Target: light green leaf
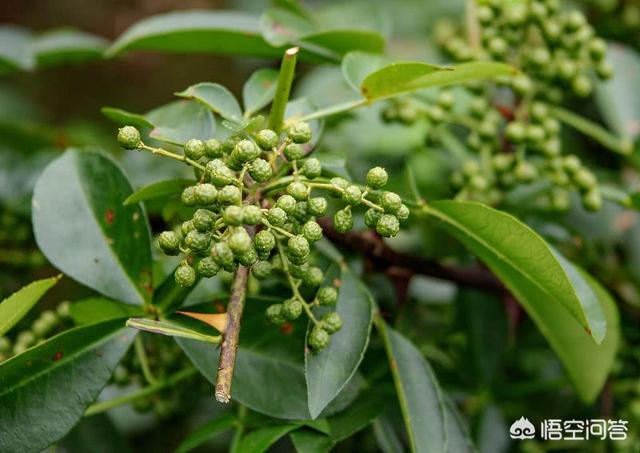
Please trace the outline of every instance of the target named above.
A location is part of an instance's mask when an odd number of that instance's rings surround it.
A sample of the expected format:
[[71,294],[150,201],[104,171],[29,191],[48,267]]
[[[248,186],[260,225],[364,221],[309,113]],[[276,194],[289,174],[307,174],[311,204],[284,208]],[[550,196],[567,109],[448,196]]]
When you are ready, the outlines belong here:
[[307,51],[316,53],[321,56],[324,53],[319,49],[328,49],[331,53],[326,55],[328,59],[332,54],[339,60],[342,56],[351,51],[355,51],[359,50],[365,52],[378,53],[383,51],[385,46],[385,41],[382,35],[374,31],[364,30],[334,29],[316,32],[312,34],[306,35],[301,38],[300,46]]
[[129,327],[152,333],[200,341],[216,344],[221,343],[221,336],[206,335],[196,331],[168,321],[159,321],[143,318],[129,318],[126,323],[127,327]]
[[131,125],[140,128],[152,128],[153,124],[143,115],[133,113],[114,107],[101,107],[101,113],[106,117],[120,125]]
[[360,92],[360,88],[367,75],[384,67],[388,62],[388,58],[381,55],[355,51],[347,54],[342,61],[342,72],[343,76],[348,83],[355,91]]
[[194,181],[186,179],[171,179],[150,184],[139,189],[130,195],[123,203],[125,206],[152,199],[158,198],[162,198],[174,195],[179,194],[189,185],[193,185]]
[[32,47],[36,61],[39,66],[46,66],[63,63],[83,61],[101,58],[104,50],[108,46],[108,41],[103,38],[87,33],[75,30],[65,29],[48,31],[34,38],[32,43]]
[[301,425],[297,424],[287,424],[285,425],[269,426],[257,429],[244,436],[241,441],[237,450],[238,453],[261,453],[265,451],[277,441]]
[[271,8],[263,13],[260,19],[260,27],[263,36],[267,42],[274,46],[284,46],[287,44],[297,42],[302,36],[315,32],[316,28],[310,21],[298,15],[286,10],[279,8]]
[[252,74],[243,87],[243,102],[246,116],[251,116],[262,109],[272,101],[275,94],[276,87],[279,71],[272,69],[259,69]]
[[177,448],[175,453],[186,453],[200,446],[209,440],[222,433],[232,428],[237,423],[235,416],[231,414],[225,414],[212,420],[190,433],[180,444]]
[[24,28],[12,25],[2,25],[0,28],[0,73],[16,70],[27,70],[32,69],[35,63],[31,49],[31,33]]
[[90,324],[120,318],[126,318],[134,316],[143,316],[144,312],[141,307],[132,305],[117,301],[100,297],[92,297],[71,303],[70,313],[75,325],[79,325]]
[[107,382],[116,366],[128,349],[134,337],[134,333],[124,328],[124,320],[113,320],[102,323],[79,327],[60,334],[4,362],[0,366],[0,452],[41,451],[67,434],[83,415],[85,410],[96,398]]
[[55,266],[74,279],[112,298],[134,304],[141,304],[150,298],[152,292],[151,271],[150,235],[146,215],[140,205],[123,206],[123,202],[132,192],[131,186],[116,163],[110,158],[98,152],[69,150],[49,165],[37,181],[32,202],[32,218],[35,237],[40,249]]
[[45,293],[59,281],[62,276],[58,276],[46,279],[35,281],[22,288],[4,300],[0,304],[0,336],[4,335],[8,331],[27,314],[32,307],[38,302]]
[[216,126],[212,112],[205,106],[197,102],[183,100],[181,101],[175,101],[155,109],[145,115],[145,117],[154,127],[150,134],[151,137],[157,140],[178,145],[182,145],[188,140],[194,138],[204,140],[214,137]]
[[[346,267],[338,274],[338,265],[327,272],[327,279],[332,280],[334,275],[340,275],[341,283],[336,311],[341,317],[343,324],[341,330],[334,334],[330,343],[325,349],[319,352],[312,352],[307,348],[305,355],[305,373],[306,377],[309,411],[312,418],[316,418],[322,411],[338,394],[355,373],[363,357],[367,347],[373,314],[373,307],[370,296],[365,288]],[[316,313],[319,316],[331,310],[318,309]],[[309,329],[314,326],[310,322]]]
[[203,82],[189,87],[182,92],[175,93],[177,96],[195,100],[203,104],[217,114],[229,121],[237,123],[243,123],[242,115],[242,111],[240,106],[232,93],[223,86],[215,83]]
[[465,63],[452,67],[442,67],[419,62],[401,62],[388,65],[370,74],[365,78],[360,86],[361,93],[369,102],[373,102],[430,87],[457,84],[477,80],[517,74],[517,70],[511,66],[502,63],[486,62],[473,62]]

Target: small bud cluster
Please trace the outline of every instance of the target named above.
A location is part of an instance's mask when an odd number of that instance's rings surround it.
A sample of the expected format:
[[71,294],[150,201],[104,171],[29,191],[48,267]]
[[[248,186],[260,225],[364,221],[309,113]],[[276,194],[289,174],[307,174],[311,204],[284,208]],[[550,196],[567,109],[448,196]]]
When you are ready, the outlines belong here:
[[[182,204],[194,209],[192,217],[176,229],[162,232],[158,238],[159,247],[166,255],[183,256],[174,276],[179,286],[188,287],[194,285],[199,277],[210,278],[222,270],[233,273],[239,265],[251,268],[251,274],[259,280],[269,277],[276,271],[285,276],[292,290],[292,297],[267,309],[268,320],[277,325],[294,320],[305,312],[315,324],[308,340],[309,347],[317,351],[325,347],[330,336],[341,328],[341,321],[337,313],[330,313],[317,320],[310,309],[315,305],[332,306],[337,303],[338,291],[336,287],[324,284],[325,274],[320,268],[311,264],[313,245],[323,237],[323,230],[316,219],[328,215],[328,200],[322,196],[316,196],[315,191],[329,191],[345,204],[333,214],[333,225],[338,232],[345,233],[353,229],[353,210],[360,205],[366,208],[365,223],[383,236],[392,237],[398,234],[401,223],[409,218],[409,210],[397,193],[383,190],[388,180],[387,172],[381,167],[372,168],[367,174],[365,186],[354,184],[343,178],[322,178],[322,163],[316,158],[307,156],[312,136],[311,128],[307,123],[299,122],[290,127],[282,137],[272,130],[264,129],[252,134],[247,132],[231,136],[223,141],[190,139],[184,145],[184,161],[200,169],[200,182],[185,188],[181,195]],[[126,137],[119,141],[131,149],[143,148],[167,155],[167,151],[147,147],[127,126],[118,133]],[[298,287],[316,295],[311,301],[305,301]]]
[[605,61],[606,43],[595,35],[593,29],[579,11],[560,11],[557,0],[534,0],[523,3],[493,0],[478,4],[476,12],[480,28],[480,46],[475,50],[460,37],[452,24],[441,24],[436,31],[436,37],[446,52],[456,60],[487,59],[505,62],[523,70],[518,75],[498,79],[492,84],[470,84],[471,100],[465,100],[453,111],[454,98],[452,92],[443,89],[432,102],[426,103],[416,99],[404,99],[391,102],[383,114],[383,119],[408,124],[424,117],[431,125],[427,139],[429,145],[437,143],[443,124],[459,124],[468,128],[467,147],[479,155],[465,162],[452,176],[452,185],[460,199],[471,199],[494,205],[501,203],[505,193],[517,185],[546,180],[550,188],[539,201],[548,209],[565,210],[569,208],[569,191],[576,190],[581,194],[583,206],[589,210],[598,210],[603,204],[595,175],[582,165],[576,155],[563,155],[560,123],[552,115],[553,104],[560,102],[567,91],[579,96],[591,94],[591,71],[604,80],[612,75],[612,67]]

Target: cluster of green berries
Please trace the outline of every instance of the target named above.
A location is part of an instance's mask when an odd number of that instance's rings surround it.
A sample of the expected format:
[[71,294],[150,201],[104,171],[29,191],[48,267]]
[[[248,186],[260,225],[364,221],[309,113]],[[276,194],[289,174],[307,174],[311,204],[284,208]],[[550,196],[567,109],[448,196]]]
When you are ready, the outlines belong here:
[[70,302],[66,301],[57,306],[55,310],[46,310],[41,312],[28,329],[18,332],[13,342],[7,337],[0,337],[0,362],[23,352],[29,348],[38,344],[46,339],[56,332],[61,325],[70,318]]
[[[409,210],[398,194],[383,189],[388,180],[388,173],[381,167],[369,169],[364,187],[338,177],[330,179],[322,176],[323,169],[320,160],[308,156],[312,134],[309,124],[298,121],[281,134],[269,129],[235,134],[223,141],[190,139],[184,145],[184,156],[178,158],[197,169],[198,183],[185,188],[181,195],[182,204],[193,209],[192,217],[173,230],[162,232],[158,238],[159,247],[166,255],[182,257],[174,276],[178,285],[189,288],[201,277],[208,278],[216,276],[221,270],[233,272],[240,266],[251,268],[251,273],[258,281],[271,276],[274,272],[284,274],[294,295],[285,302],[267,308],[267,318],[278,325],[298,318],[304,311],[317,325],[309,339],[309,346],[316,351],[322,349],[331,334],[339,330],[341,323],[337,313],[330,313],[316,321],[310,308],[315,305],[335,306],[338,293],[336,287],[323,285],[325,275],[319,267],[312,265],[312,246],[323,237],[323,230],[316,219],[329,215],[329,203],[324,196],[315,196],[315,191],[328,191],[344,205],[333,214],[334,229],[343,234],[354,227],[353,210],[359,206],[365,207],[364,222],[384,237],[392,237],[398,234],[401,224],[409,218]],[[118,141],[127,149],[145,148],[138,131],[130,126],[119,130]],[[300,295],[299,286],[316,296],[309,303]]]

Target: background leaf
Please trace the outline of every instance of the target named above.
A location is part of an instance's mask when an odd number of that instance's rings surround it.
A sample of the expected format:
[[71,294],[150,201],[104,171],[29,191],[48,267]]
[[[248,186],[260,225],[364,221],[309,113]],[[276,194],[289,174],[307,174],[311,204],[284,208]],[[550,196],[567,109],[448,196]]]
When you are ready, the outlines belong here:
[[152,199],[166,197],[179,194],[189,185],[193,185],[194,181],[186,179],[171,179],[153,183],[140,188],[125,199],[124,204],[125,206]]
[[388,63],[388,59],[381,55],[355,51],[347,54],[342,61],[342,73],[344,78],[353,89],[359,93],[362,83],[368,74],[380,69]]
[[203,82],[189,87],[184,91],[176,93],[177,96],[195,100],[205,105],[215,113],[228,120],[237,123],[242,122],[242,111],[240,106],[232,93],[223,86],[215,83]]
[[60,280],[61,276],[57,276],[51,278],[35,281],[17,291],[0,303],[0,336],[4,335],[8,331],[27,314],[30,309],[37,303],[44,294]]
[[271,102],[275,94],[277,80],[279,73],[277,70],[265,68],[267,69],[260,69],[254,72],[245,83],[243,87],[243,102],[246,115],[250,116],[254,113],[259,111]]
[[212,112],[205,106],[197,102],[182,100],[184,101],[175,101],[148,112],[145,117],[153,126],[150,136],[157,140],[173,144],[181,145],[191,138],[206,140],[213,137],[216,129],[216,124],[214,120]]
[[261,453],[265,451],[277,441],[299,426],[298,424],[287,424],[285,425],[269,426],[252,431],[243,437],[239,445],[238,453]]
[[46,168],[36,184],[32,205],[32,215],[35,237],[40,249],[55,266],[74,279],[112,298],[130,303],[141,304],[151,296],[151,262],[149,229],[145,213],[139,205],[123,206],[123,202],[132,192],[130,184],[117,165],[109,158],[98,152],[70,150],[54,161]]
[[85,410],[96,398],[109,379],[115,367],[129,347],[135,334],[124,327],[123,319],[75,328],[56,336],[0,365],[0,379],[2,383],[0,390],[0,451],[40,451],[61,438],[73,427],[82,416]]
[[132,305],[117,301],[100,297],[92,297],[71,303],[70,312],[70,316],[76,325],[90,324],[115,319],[143,316],[144,312],[141,307]]
[[176,449],[176,453],[185,453],[198,447],[210,439],[234,427],[237,421],[235,416],[231,414],[225,414],[208,422],[204,425],[196,429],[185,438]]
[[0,28],[0,73],[16,70],[16,69],[25,70],[31,69],[34,65],[33,55],[30,48],[31,34],[28,30],[17,26],[9,25],[2,25]]
[[46,66],[64,63],[84,61],[101,58],[104,50],[108,46],[108,41],[98,36],[80,31],[68,29],[48,31],[35,37],[32,43],[32,47],[36,61],[39,66]]

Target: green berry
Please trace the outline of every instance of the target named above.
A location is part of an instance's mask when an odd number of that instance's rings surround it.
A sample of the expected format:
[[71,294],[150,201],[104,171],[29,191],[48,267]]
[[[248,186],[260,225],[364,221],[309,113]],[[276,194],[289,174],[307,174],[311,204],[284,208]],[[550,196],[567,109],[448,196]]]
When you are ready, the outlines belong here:
[[199,252],[203,252],[207,250],[209,246],[211,241],[211,236],[207,233],[203,233],[196,230],[189,232],[185,238],[185,243],[187,247],[194,251]]
[[160,247],[165,254],[170,255],[176,255],[179,253],[180,239],[176,233],[172,231],[163,231],[159,236],[158,242]]
[[181,225],[181,233],[183,237],[187,237],[185,236],[191,231],[195,230],[195,227],[192,220],[184,221]]
[[366,178],[366,184],[373,189],[378,189],[382,187],[387,183],[388,179],[388,175],[385,169],[381,167],[375,167],[370,169],[367,173]]
[[227,225],[234,226],[238,226],[242,224],[244,219],[244,211],[243,207],[236,205],[233,205],[226,207],[223,213],[223,219]]
[[346,187],[350,185],[350,184],[346,179],[339,177],[335,177],[330,180],[330,182],[333,186],[343,190],[347,188]]
[[271,224],[275,226],[280,227],[284,225],[287,219],[287,215],[285,211],[278,207],[273,207],[267,211],[267,219]]
[[499,37],[495,37],[489,40],[488,46],[488,50],[494,58],[500,59],[502,57],[506,54],[508,49],[508,45],[506,41]]
[[220,265],[214,261],[213,257],[205,257],[198,262],[197,269],[198,274],[208,278],[214,276],[218,273],[220,269]]
[[218,187],[222,187],[223,186],[231,183],[236,177],[235,173],[220,159],[215,159],[208,162],[205,167],[205,178]]
[[312,133],[311,128],[309,124],[305,122],[298,122],[293,125],[288,129],[287,134],[292,141],[297,144],[302,144],[310,142],[312,138]]
[[333,219],[334,228],[340,233],[346,233],[350,231],[353,227],[353,218],[351,210],[349,208],[345,208],[336,212]]
[[288,194],[297,200],[305,200],[308,196],[309,190],[307,186],[303,183],[298,181],[294,181],[288,185],[286,190]]
[[588,49],[589,49],[589,53],[592,59],[596,61],[599,61],[603,59],[606,53],[607,49],[607,44],[603,39],[599,38],[593,38],[589,44]]
[[272,264],[268,261],[259,261],[252,266],[251,271],[254,277],[260,280],[264,279],[270,276],[272,272],[273,268]]
[[259,225],[262,221],[262,211],[258,206],[254,205],[245,205],[243,211],[243,220],[245,224],[252,225]]
[[309,266],[305,264],[300,265],[292,264],[289,267],[289,271],[291,275],[295,278],[302,279],[307,271]]
[[307,339],[308,344],[310,348],[314,351],[318,352],[325,348],[328,344],[330,340],[329,334],[323,328],[316,326],[311,331]]
[[286,322],[286,318],[284,316],[282,312],[282,304],[274,304],[269,306],[266,310],[266,316],[269,322],[273,324],[278,326],[282,325]]
[[309,199],[307,203],[307,210],[309,214],[316,217],[320,217],[325,215],[327,211],[327,207],[328,205],[327,200],[323,197],[315,197]]
[[185,156],[193,160],[197,160],[201,158],[204,154],[205,150],[205,145],[201,140],[195,139],[191,139],[186,142],[184,146],[184,150]]
[[274,248],[276,244],[276,240],[274,234],[267,230],[262,230],[256,234],[254,238],[254,245],[258,252],[270,252]]
[[244,228],[238,228],[230,235],[227,242],[230,249],[237,255],[245,253],[252,249],[252,242],[251,238],[247,232]]
[[247,252],[239,254],[237,257],[239,263],[246,267],[250,267],[254,265],[258,260],[258,256],[256,251],[251,247]]
[[522,123],[517,121],[513,121],[508,124],[505,129],[505,135],[511,142],[516,143],[520,143],[524,140],[526,133],[525,127]]
[[198,203],[196,186],[187,186],[183,191],[181,195],[181,202],[187,206],[194,206]]
[[381,197],[380,203],[385,212],[393,214],[402,206],[402,201],[401,197],[397,194],[393,192],[385,191]]
[[350,185],[342,192],[342,197],[347,204],[355,206],[361,203],[362,199],[362,191],[358,186],[354,185]]
[[276,202],[276,206],[280,208],[284,211],[290,216],[294,211],[297,203],[295,198],[292,196],[287,194],[283,194],[285,195],[280,196]]
[[592,90],[592,85],[590,80],[587,76],[581,75],[576,76],[571,83],[572,90],[577,96],[581,97],[585,97],[591,94]]
[[365,213],[364,216],[364,221],[366,226],[370,228],[374,228],[376,225],[381,215],[381,212],[373,208],[369,208]]
[[237,186],[233,185],[228,185],[220,189],[218,196],[218,200],[220,204],[226,205],[239,204],[242,199],[242,194],[240,190]]
[[554,210],[563,211],[567,210],[570,206],[570,200],[569,195],[567,191],[562,189],[557,189],[552,191],[551,196],[551,204]]
[[6,353],[10,350],[11,346],[11,344],[10,340],[6,337],[0,337],[0,353]]
[[603,61],[599,63],[598,64],[595,69],[598,77],[603,80],[607,80],[611,78],[613,76],[614,70],[613,66],[608,62],[607,61]]
[[381,236],[388,237],[393,237],[397,235],[399,231],[400,227],[399,221],[394,215],[390,214],[382,214],[376,225],[376,230]]
[[283,151],[284,156],[290,161],[293,161],[301,159],[304,157],[304,151],[303,147],[299,144],[295,143],[291,143],[286,146]]
[[226,267],[231,265],[234,260],[234,256],[233,252],[226,242],[216,242],[212,247],[211,252],[211,256],[215,262],[222,266]]
[[562,164],[563,168],[567,171],[571,173],[575,173],[583,167],[580,160],[577,156],[573,155],[568,155],[563,159]]
[[313,266],[314,267],[309,267],[303,275],[302,278],[305,284],[312,287],[316,287],[322,284],[324,280],[324,274],[319,267]]
[[542,122],[546,118],[548,114],[548,110],[545,104],[538,102],[533,102],[530,108],[530,114],[533,119],[537,121]]
[[333,334],[339,331],[342,327],[342,321],[338,313],[334,312],[330,312],[321,317],[321,322],[323,327],[329,334]]
[[532,84],[529,78],[525,75],[520,75],[515,77],[514,77],[511,83],[512,88],[520,95],[525,95],[530,92],[532,88]]
[[[442,90],[438,95],[437,102],[438,106],[445,110],[449,110],[453,107],[455,100],[453,94],[448,90]],[[379,168],[381,167],[376,167]]]
[[400,222],[404,222],[408,219],[410,215],[410,211],[408,207],[404,204],[402,204],[402,205],[395,214],[396,217]]
[[560,140],[556,138],[553,138],[548,140],[541,146],[541,150],[545,155],[550,157],[559,155],[561,151],[561,145]]
[[249,166],[248,171],[251,178],[258,182],[262,182],[266,181],[272,177],[272,169],[268,162],[264,159],[258,158],[253,161]]
[[598,211],[602,206],[602,197],[600,192],[597,188],[593,188],[584,194],[582,198],[583,205],[587,210],[592,211]]
[[196,274],[193,268],[186,264],[181,264],[183,265],[178,266],[174,274],[174,277],[177,284],[182,287],[190,287],[194,285],[196,278]]
[[65,319],[69,318],[71,314],[71,303],[68,301],[63,301],[57,306],[56,311],[57,314],[60,318]]
[[207,140],[204,144],[204,155],[210,158],[217,158],[223,156],[223,148],[221,142],[218,140],[213,138]]
[[335,287],[331,286],[326,286],[319,289],[316,295],[316,297],[320,305],[327,306],[335,306],[338,300],[338,291]]
[[261,149],[266,150],[271,150],[278,145],[279,138],[276,132],[272,130],[268,129],[263,129],[258,132],[255,136],[256,142]]
[[597,184],[597,180],[594,174],[585,168],[579,168],[573,176],[573,181],[581,190],[585,191],[589,191],[595,188]]
[[259,148],[253,141],[249,140],[240,140],[235,146],[233,150],[232,155],[236,160],[242,163],[249,162],[254,160],[259,157],[261,152]]
[[310,179],[313,179],[319,176],[322,172],[322,166],[320,161],[316,158],[310,158],[306,159],[302,167],[302,171],[305,176]]
[[514,170],[514,175],[517,180],[524,182],[530,182],[534,180],[537,175],[537,171],[535,167],[527,162],[522,161],[517,164]]
[[133,150],[139,148],[142,144],[140,132],[135,127],[131,126],[125,126],[120,128],[117,135],[117,140],[121,147],[128,150]]
[[198,209],[194,214],[192,220],[193,225],[198,231],[205,232],[210,230],[217,216],[211,211],[204,209]]
[[544,141],[545,137],[545,132],[544,128],[538,125],[534,124],[529,124],[526,128],[526,137],[528,141],[534,144],[538,144]]
[[323,235],[323,231],[321,226],[317,222],[310,220],[305,223],[302,228],[302,235],[310,242],[315,242],[321,239]]
[[209,183],[204,183],[196,186],[196,197],[198,204],[203,205],[210,205],[215,203],[217,198],[218,192],[214,185]]
[[294,320],[298,318],[302,313],[303,307],[302,303],[299,299],[295,298],[291,298],[284,301],[282,305],[282,314],[286,319],[290,320]]
[[310,252],[310,248],[308,240],[304,236],[300,235],[296,235],[288,240],[287,247],[287,251],[289,255],[297,257],[303,257],[307,256]]

